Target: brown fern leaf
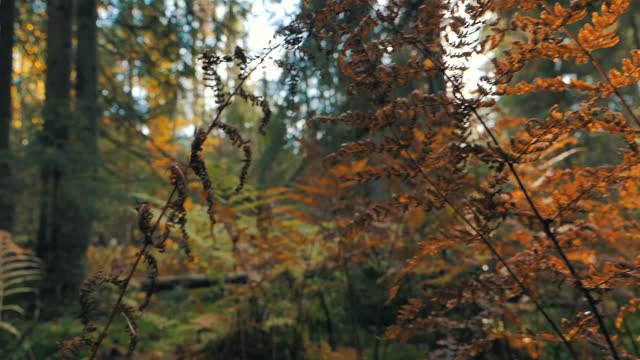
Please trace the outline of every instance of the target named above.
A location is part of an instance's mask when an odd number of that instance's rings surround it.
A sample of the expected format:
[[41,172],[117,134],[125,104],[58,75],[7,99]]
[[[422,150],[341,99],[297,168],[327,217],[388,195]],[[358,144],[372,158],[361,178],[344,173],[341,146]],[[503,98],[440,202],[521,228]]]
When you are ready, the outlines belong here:
[[165,247],[165,243],[169,236],[172,229],[177,225],[181,232],[180,241],[180,245],[189,259],[192,259],[191,250],[189,244],[189,236],[186,229],[187,219],[184,204],[188,196],[186,179],[183,171],[179,165],[173,165],[170,169],[170,180],[175,189],[176,197],[167,205],[170,210],[165,223],[165,228],[160,241],[156,246],[162,253]]
[[144,311],[149,304],[150,304],[151,298],[154,292],[155,288],[156,281],[158,277],[159,272],[157,260],[155,258],[151,253],[147,251],[144,255],[144,260],[147,265],[147,278],[149,281],[149,286],[146,292],[144,301],[139,307],[140,312]]
[[135,319],[136,315],[136,310],[134,307],[121,303],[119,310],[125,321],[125,330],[129,337],[129,342],[127,352],[127,356],[131,357],[138,343],[138,329],[137,324]]
[[208,208],[207,212],[209,216],[210,224],[212,229],[216,222],[214,206],[214,198],[212,189],[212,185],[210,180],[202,154],[202,147],[208,135],[206,130],[201,128],[197,128],[191,147],[189,166],[200,180],[205,195]]
[[80,318],[84,328],[84,332],[89,333],[95,331],[96,327],[91,318],[92,313],[95,311],[97,305],[95,292],[103,283],[111,284],[119,288],[123,285],[123,281],[119,279],[118,275],[106,272],[98,272],[88,277],[83,283],[80,288],[80,301],[81,309]]
[[136,208],[138,212],[139,216],[138,226],[144,237],[144,244],[153,244],[153,227],[151,223],[153,218],[153,214],[149,203],[145,202],[140,202]]
[[202,62],[202,69],[204,74],[205,86],[212,89],[214,91],[215,103],[220,106],[226,103],[227,98],[225,92],[225,85],[221,77],[217,71],[217,66],[223,62],[228,63],[233,61],[235,57],[229,56],[219,56],[211,52],[204,52],[199,58]]
[[260,124],[258,129],[260,134],[266,135],[265,130],[269,123],[271,119],[272,113],[268,100],[262,96],[258,96],[247,92],[242,88],[239,88],[237,94],[239,96],[246,101],[252,105],[260,108],[263,114]]
[[83,349],[89,348],[93,346],[93,340],[86,336],[77,336],[64,341],[59,344],[60,350],[60,358],[66,360],[72,360],[77,359]]
[[247,180],[248,170],[250,166],[252,159],[252,154],[249,140],[245,140],[240,133],[237,128],[231,125],[227,124],[223,122],[216,122],[215,127],[220,129],[228,136],[231,141],[233,145],[242,150],[244,155],[243,164],[241,169],[241,173],[239,179],[239,183],[235,190],[236,192],[240,192],[245,185]]

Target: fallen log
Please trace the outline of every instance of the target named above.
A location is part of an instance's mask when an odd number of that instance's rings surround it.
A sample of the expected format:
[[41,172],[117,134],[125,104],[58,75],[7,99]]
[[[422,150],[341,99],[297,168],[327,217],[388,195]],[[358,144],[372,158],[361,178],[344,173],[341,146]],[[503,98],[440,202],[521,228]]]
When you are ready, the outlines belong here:
[[[169,276],[164,276],[156,278],[154,286],[154,291],[159,291],[170,290],[177,287],[181,287],[189,289],[204,288],[222,284],[246,284],[250,278],[244,271],[221,278],[210,277],[204,274],[192,274]],[[330,273],[329,269],[325,268],[319,269],[312,269],[305,272],[304,277],[308,279],[313,278],[322,274]],[[147,277],[144,280],[131,284],[134,288],[145,291],[149,289],[151,282]],[[282,276],[289,276],[289,273],[283,273]]]
[[[173,289],[177,287],[181,287],[189,289],[210,287],[221,284],[246,284],[248,278],[245,273],[239,273],[223,278],[215,278],[202,274],[195,274],[172,276],[167,276],[159,277],[155,280],[154,291],[161,291]],[[148,278],[139,283],[139,289],[147,291],[152,283]]]

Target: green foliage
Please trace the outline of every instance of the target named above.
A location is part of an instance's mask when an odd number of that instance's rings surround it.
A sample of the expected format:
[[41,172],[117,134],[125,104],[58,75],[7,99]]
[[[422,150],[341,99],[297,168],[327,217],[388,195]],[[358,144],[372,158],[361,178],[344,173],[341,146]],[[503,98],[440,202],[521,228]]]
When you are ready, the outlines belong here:
[[36,292],[36,288],[32,285],[41,278],[40,260],[15,244],[12,240],[9,233],[0,230],[0,329],[17,337],[21,337],[21,332],[8,320],[16,317],[14,315],[25,315],[25,310],[22,306],[15,302],[16,296]]

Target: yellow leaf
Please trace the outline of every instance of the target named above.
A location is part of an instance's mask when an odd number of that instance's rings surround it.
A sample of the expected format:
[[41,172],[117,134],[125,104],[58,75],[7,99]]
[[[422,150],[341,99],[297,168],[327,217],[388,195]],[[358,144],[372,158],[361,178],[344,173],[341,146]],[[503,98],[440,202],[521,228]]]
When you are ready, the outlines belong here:
[[397,284],[391,288],[389,292],[389,296],[386,302],[386,304],[389,304],[397,295],[399,289],[399,285]]
[[429,58],[428,58],[424,60],[423,64],[423,68],[428,71],[431,70],[435,69],[437,67],[435,63]]

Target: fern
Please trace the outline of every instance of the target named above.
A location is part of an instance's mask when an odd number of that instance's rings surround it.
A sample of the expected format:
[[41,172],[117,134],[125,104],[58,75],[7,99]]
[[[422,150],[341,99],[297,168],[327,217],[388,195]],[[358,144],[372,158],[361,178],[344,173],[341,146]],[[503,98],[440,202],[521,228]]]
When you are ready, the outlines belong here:
[[17,304],[8,303],[7,301],[13,295],[35,292],[37,289],[29,284],[40,279],[41,271],[41,263],[39,259],[17,245],[13,242],[9,233],[5,231],[0,231],[0,329],[10,333],[19,338],[21,335],[20,331],[12,324],[2,319],[5,313],[16,313],[23,316],[25,312],[23,307]]

